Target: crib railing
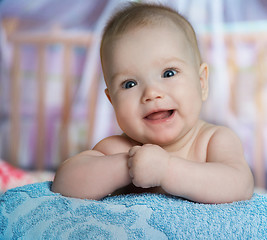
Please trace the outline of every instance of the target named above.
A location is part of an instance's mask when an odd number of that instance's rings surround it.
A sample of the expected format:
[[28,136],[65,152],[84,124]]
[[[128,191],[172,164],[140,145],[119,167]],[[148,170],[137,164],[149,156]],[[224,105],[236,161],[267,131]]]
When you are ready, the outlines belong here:
[[[253,77],[251,77],[252,85],[246,89],[250,89],[253,93],[251,105],[246,107],[250,109],[253,105],[255,116],[250,116],[252,120],[250,128],[251,133],[250,137],[252,138],[250,145],[251,149],[249,156],[254,175],[256,187],[266,188],[266,174],[267,166],[266,140],[267,112],[267,105],[266,98],[267,93],[266,89],[267,83],[267,75],[266,71],[267,67],[267,35],[266,31],[244,32],[238,32],[232,31],[230,32],[225,32],[223,36],[226,51],[228,79],[225,80],[229,82],[229,89],[228,110],[231,116],[226,118],[226,124],[231,126],[231,119],[236,118],[237,122],[243,119],[239,115],[239,111],[240,103],[238,104],[240,89],[240,74],[246,70],[241,68],[247,68],[247,71],[251,70]],[[240,63],[242,60],[238,52],[238,46],[243,45],[251,46],[251,63],[247,63],[246,67],[242,67]],[[213,51],[213,40],[211,34],[205,34],[199,39],[204,49],[204,55]],[[216,79],[211,79],[211,81],[216,81]],[[242,102],[243,108],[246,108]],[[247,140],[242,139],[243,142]],[[255,89],[251,89],[252,86]]]
[[[73,97],[73,79],[71,73],[72,52],[74,47],[84,47],[89,49],[94,40],[94,36],[90,33],[76,33],[74,34],[65,32],[57,28],[47,32],[36,33],[16,31],[19,24],[18,20],[12,19],[6,19],[4,24],[9,42],[12,46],[13,50],[10,85],[10,103],[11,133],[9,147],[9,160],[13,165],[18,166],[19,157],[20,135],[20,100],[21,94],[20,90],[21,78],[21,47],[25,45],[34,45],[37,49],[37,67],[36,71],[37,91],[37,140],[36,159],[34,168],[41,170],[44,168],[45,154],[45,140],[46,136],[45,121],[45,106],[46,84],[45,55],[47,47],[54,44],[59,44],[63,46],[63,78],[64,82],[63,86],[63,99],[61,119],[60,130],[60,159],[65,160],[69,155],[69,131],[68,131],[71,115],[71,109]],[[95,77],[88,92],[89,99],[88,128],[87,143],[90,147],[94,125],[95,107],[97,95],[98,79]],[[97,76],[97,72],[93,75]]]

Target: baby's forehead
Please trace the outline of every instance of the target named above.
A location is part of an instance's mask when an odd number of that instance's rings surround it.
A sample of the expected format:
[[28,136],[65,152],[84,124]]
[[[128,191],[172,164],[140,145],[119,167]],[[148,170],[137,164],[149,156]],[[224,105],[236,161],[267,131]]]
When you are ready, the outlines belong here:
[[167,28],[171,26],[171,25],[177,27],[171,29],[180,33],[180,35],[184,37],[188,45],[194,53],[198,62],[202,62],[194,30],[189,22],[181,15],[171,10],[161,9],[147,8],[145,13],[144,9],[137,9],[142,11],[135,12],[131,11],[127,12],[129,14],[123,14],[115,15],[114,17],[105,28],[101,43],[100,55],[102,61],[106,51],[111,49],[111,43],[115,43],[119,39],[134,29],[140,28],[144,28],[155,27],[159,26]]
[[[179,32],[187,39],[188,43],[189,44],[194,45],[193,41],[191,40],[195,38],[194,33],[194,31],[187,22],[184,18],[177,16],[173,16],[170,14],[157,14],[159,15],[154,15],[148,16],[145,18],[138,19],[138,17],[135,22],[134,19],[129,20],[123,23],[118,23],[118,26],[114,27],[114,28],[111,32],[111,28],[106,34],[103,35],[102,44],[102,50],[104,50],[103,47],[110,44],[110,42],[113,42],[122,37],[128,33],[136,29],[145,28],[163,27],[167,29],[172,27],[172,30]],[[195,48],[195,46],[191,47]]]
[[184,39],[189,45],[191,44],[188,40],[188,36],[187,38],[186,33],[182,27],[174,22],[170,20],[165,18],[164,20],[160,21],[147,22],[142,24],[136,24],[129,26],[122,31],[118,32],[115,35],[114,33],[106,38],[102,43],[102,51],[105,51],[109,49],[114,47],[114,44],[116,44],[116,42],[120,42],[121,40],[126,38],[126,40],[129,35],[136,33],[135,32],[139,30],[144,30],[144,35],[145,37],[146,30],[152,29],[156,29],[156,30],[159,34],[159,36],[161,32],[165,32],[166,35],[166,30],[172,31]]
[[[176,45],[182,44],[185,48],[192,49],[194,53],[194,48],[192,45],[191,41],[189,41],[187,36],[183,29],[172,21],[168,20],[165,20],[160,22],[155,23],[155,22],[148,24],[136,25],[124,30],[124,31],[119,34],[111,36],[103,47],[103,54],[112,52],[116,49],[125,46],[129,46],[128,43],[129,39],[135,38],[137,32],[142,32],[142,34],[138,34],[139,37],[148,39],[148,41],[154,42],[160,40],[166,39],[165,37],[166,35],[169,36],[167,39],[173,39],[172,42]],[[132,44],[139,45],[141,42],[131,42]],[[156,34],[149,35],[149,38],[147,34],[152,32],[150,30]],[[171,32],[174,34],[169,34]]]
[[[181,31],[184,35],[187,35],[187,32],[190,32],[190,26],[187,26],[186,22],[182,22],[185,20],[182,17],[180,20],[178,16],[172,16],[169,14],[157,14],[159,15],[154,15],[148,16],[145,18],[130,19],[132,20],[121,24],[117,29],[111,33],[111,37],[121,36],[128,33],[128,32],[138,28],[163,27],[168,28],[171,26],[175,26],[177,31]],[[186,31],[187,27],[189,29]]]
[[[138,68],[148,68],[153,67],[160,68],[168,63],[173,66],[178,60],[183,63],[188,62],[194,62],[194,53],[184,34],[173,24],[169,24],[165,26],[144,26],[135,28],[126,32],[106,45],[103,61],[103,70],[108,69],[108,72],[118,68],[121,72],[125,72],[132,68],[132,66],[138,66]],[[142,59],[142,63],[141,67],[137,65]]]

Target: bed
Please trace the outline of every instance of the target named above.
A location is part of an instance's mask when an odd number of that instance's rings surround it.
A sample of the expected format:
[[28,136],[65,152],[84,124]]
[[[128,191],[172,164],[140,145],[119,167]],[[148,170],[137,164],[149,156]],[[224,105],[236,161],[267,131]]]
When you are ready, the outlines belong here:
[[107,197],[99,201],[70,198],[51,192],[51,180],[27,185],[9,190],[0,197],[0,239],[266,239],[267,233],[267,194],[254,194],[252,199],[248,201],[243,201],[226,204],[200,204],[176,197],[157,194],[135,194]]

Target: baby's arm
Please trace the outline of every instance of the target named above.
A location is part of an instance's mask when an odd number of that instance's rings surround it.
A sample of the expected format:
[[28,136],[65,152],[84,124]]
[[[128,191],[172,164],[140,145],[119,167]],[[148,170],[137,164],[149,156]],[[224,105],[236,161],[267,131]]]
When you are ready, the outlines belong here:
[[100,199],[120,188],[130,184],[131,180],[128,173],[128,169],[127,165],[129,144],[123,136],[114,136],[103,140],[99,143],[96,146],[93,150],[83,152],[67,160],[61,165],[56,174],[52,187],[52,191],[61,193],[62,195],[79,198]]
[[168,169],[162,182],[162,187],[168,192],[172,194],[181,196],[198,202],[209,203],[223,203],[250,199],[253,193],[254,181],[250,170],[244,158],[242,146],[239,139],[233,132],[226,128],[219,128],[210,139],[207,149],[207,158],[205,163],[195,162],[182,159],[175,159],[175,157],[171,157],[169,161]]
[[240,142],[236,135],[228,129],[224,128],[219,128],[210,139],[207,149],[207,157],[206,162],[200,162],[192,161],[180,158],[172,154],[168,153],[163,149],[155,145],[134,146],[129,152],[130,157],[128,163],[130,170],[130,174],[133,183],[137,186],[147,188],[147,187],[160,186],[168,193],[174,195],[183,197],[197,202],[210,203],[222,203],[250,199],[253,192],[253,178],[250,170],[243,156],[243,150]]

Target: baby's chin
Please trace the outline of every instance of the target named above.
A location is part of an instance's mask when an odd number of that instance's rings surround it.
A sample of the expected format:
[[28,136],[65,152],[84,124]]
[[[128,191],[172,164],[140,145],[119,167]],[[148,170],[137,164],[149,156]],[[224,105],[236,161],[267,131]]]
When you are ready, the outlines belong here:
[[171,146],[177,142],[177,137],[173,135],[166,136],[168,135],[164,134],[161,134],[153,136],[140,136],[128,134],[124,132],[125,136],[130,139],[130,140],[133,145],[137,145],[152,144],[157,145],[164,148],[165,147]]

